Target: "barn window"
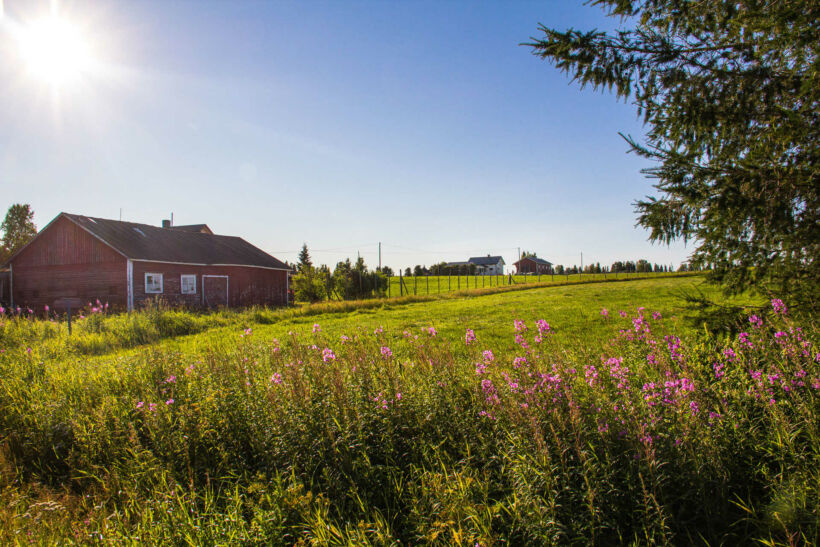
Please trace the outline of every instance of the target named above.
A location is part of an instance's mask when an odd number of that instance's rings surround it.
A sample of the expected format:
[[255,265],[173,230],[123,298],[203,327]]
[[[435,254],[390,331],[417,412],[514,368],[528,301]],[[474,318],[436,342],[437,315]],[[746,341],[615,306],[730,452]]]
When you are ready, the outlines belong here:
[[181,294],[196,294],[196,275],[181,275]]
[[145,273],[145,294],[161,294],[163,291],[163,274],[155,273]]

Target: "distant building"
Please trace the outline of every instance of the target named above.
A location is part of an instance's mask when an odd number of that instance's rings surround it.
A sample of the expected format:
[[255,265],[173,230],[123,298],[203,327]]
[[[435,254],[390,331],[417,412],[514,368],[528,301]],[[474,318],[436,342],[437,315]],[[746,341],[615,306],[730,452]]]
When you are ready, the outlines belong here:
[[516,268],[516,274],[552,274],[552,263],[546,260],[533,256],[526,256],[513,264]]
[[9,299],[12,304],[39,309],[69,300],[94,303],[98,299],[116,308],[131,310],[150,299],[161,298],[172,304],[204,307],[266,305],[285,305],[288,301],[288,266],[282,262],[240,238],[213,234],[207,225],[171,226],[170,221],[163,221],[162,227],[61,213],[37,234],[35,238],[8,260],[10,293]]
[[468,261],[468,263],[477,265],[477,274],[482,275],[503,275],[504,271],[503,270],[505,263],[501,256],[490,256],[489,254],[485,257],[471,257]]

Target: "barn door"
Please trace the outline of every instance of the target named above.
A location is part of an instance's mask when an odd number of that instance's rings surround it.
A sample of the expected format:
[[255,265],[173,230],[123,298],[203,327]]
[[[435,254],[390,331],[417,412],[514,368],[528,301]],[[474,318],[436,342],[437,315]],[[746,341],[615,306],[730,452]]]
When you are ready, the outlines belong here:
[[208,308],[227,307],[229,303],[228,298],[229,279],[228,276],[207,275],[203,275],[202,289],[203,301],[203,305]]

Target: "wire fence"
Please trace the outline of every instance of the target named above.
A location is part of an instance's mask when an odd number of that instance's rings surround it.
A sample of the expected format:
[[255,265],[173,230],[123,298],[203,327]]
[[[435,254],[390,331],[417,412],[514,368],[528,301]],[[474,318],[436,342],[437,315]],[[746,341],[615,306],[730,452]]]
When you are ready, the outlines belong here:
[[414,295],[432,295],[451,292],[495,287],[531,285],[537,284],[543,286],[573,284],[584,282],[644,279],[690,275],[682,272],[614,272],[592,274],[588,273],[575,274],[483,275],[451,275],[393,276],[389,278],[387,289],[385,296],[389,298],[394,297]]

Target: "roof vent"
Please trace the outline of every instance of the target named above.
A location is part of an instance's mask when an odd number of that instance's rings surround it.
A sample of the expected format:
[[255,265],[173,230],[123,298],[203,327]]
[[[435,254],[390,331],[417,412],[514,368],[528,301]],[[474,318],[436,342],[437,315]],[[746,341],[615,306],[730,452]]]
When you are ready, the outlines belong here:
[[143,237],[146,237],[145,233],[143,231],[136,227],[133,227],[134,232],[135,231]]
[[171,220],[164,219],[163,221],[162,219],[162,227],[165,228],[170,228],[171,226]]

